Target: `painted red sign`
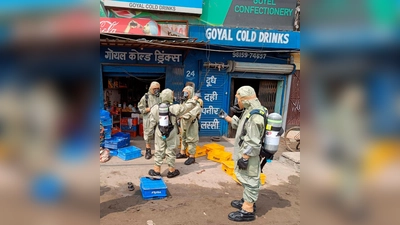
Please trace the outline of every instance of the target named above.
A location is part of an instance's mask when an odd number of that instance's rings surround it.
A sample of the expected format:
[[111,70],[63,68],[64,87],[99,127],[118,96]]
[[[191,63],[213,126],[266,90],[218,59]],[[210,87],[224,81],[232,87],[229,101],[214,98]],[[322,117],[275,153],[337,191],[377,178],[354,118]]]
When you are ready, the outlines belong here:
[[157,36],[180,37],[187,37],[187,36],[175,31],[171,29],[167,26],[159,25],[156,21],[146,18],[106,18],[100,17],[100,33],[121,34],[142,35]]

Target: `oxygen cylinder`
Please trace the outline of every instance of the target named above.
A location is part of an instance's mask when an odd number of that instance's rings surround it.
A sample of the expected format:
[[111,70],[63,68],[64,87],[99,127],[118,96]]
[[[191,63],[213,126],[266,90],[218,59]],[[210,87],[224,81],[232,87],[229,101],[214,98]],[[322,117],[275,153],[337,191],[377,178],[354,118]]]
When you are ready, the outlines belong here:
[[270,153],[274,155],[277,151],[279,146],[280,137],[282,132],[280,132],[282,128],[282,116],[277,113],[272,113],[268,115],[268,117],[266,129],[264,140],[264,149]]
[[168,116],[168,105],[164,103],[161,103],[159,106],[159,126],[163,127],[167,127],[169,125]]

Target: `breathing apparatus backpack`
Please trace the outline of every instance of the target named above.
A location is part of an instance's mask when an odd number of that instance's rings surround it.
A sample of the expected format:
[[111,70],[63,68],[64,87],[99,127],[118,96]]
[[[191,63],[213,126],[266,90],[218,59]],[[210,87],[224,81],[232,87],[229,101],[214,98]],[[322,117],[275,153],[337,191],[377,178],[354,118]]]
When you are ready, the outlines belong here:
[[[245,123],[244,121],[241,136],[245,136],[247,132],[245,128],[245,125],[252,115],[257,114],[263,116],[264,120],[265,129],[264,129],[262,137],[260,141],[261,147],[259,156],[261,161],[261,166],[260,164],[261,172],[268,159],[269,160],[272,160],[274,155],[277,151],[279,146],[279,141],[280,137],[284,132],[282,125],[282,117],[277,113],[273,113],[268,116],[268,111],[264,106],[263,109],[255,109],[250,112],[246,117]],[[243,140],[239,141],[239,146],[242,146]]]
[[149,98],[148,93],[145,94],[145,98],[146,108],[150,107],[149,106],[148,104],[148,100]]
[[172,124],[170,116],[174,116],[176,117],[175,115],[169,112],[169,105],[165,103],[161,103],[157,106],[159,106],[159,122],[158,126],[160,131],[162,135],[163,140],[165,140],[169,137],[170,133],[174,128],[174,125]]

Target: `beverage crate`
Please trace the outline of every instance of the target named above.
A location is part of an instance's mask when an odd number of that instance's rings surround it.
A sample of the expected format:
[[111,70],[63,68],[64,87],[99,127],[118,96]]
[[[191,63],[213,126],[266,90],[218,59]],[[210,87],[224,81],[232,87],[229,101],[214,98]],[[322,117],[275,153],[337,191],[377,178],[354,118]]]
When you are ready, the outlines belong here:
[[124,131],[130,131],[130,130],[129,126],[125,125],[121,125],[121,130]]
[[[266,181],[266,175],[262,173],[260,175],[260,181],[261,185],[264,185]],[[237,178],[235,174],[233,173],[231,176],[233,179],[234,180],[239,184],[241,185],[241,183]]]
[[126,117],[122,118],[121,119],[121,126],[128,126],[128,118]]
[[231,176],[235,182],[236,181],[238,184],[243,185],[241,183],[237,178],[234,172]]
[[131,131],[130,134],[131,137],[136,137],[137,136],[137,132],[135,131]]
[[115,135],[117,133],[121,132],[120,128],[116,127],[113,127],[112,130],[111,135]]
[[232,153],[223,151],[215,150],[208,152],[207,157],[207,159],[217,162],[222,163],[220,162],[232,160]]
[[111,138],[112,130],[112,126],[104,126],[104,137],[105,139],[109,139]]
[[100,120],[105,119],[111,118],[110,113],[108,111],[104,110],[100,110]]
[[223,145],[219,145],[219,144],[212,142],[214,143],[210,143],[203,146],[204,147],[206,148],[207,153],[211,151],[225,151],[225,147]]
[[143,124],[139,124],[139,136],[143,137]]
[[109,150],[110,154],[110,156],[117,156],[118,154],[118,150]]
[[[204,147],[196,146],[196,149],[195,158],[201,157],[206,155],[207,153],[207,149]],[[186,155],[189,155],[188,149],[186,149]]]
[[162,178],[158,179],[152,179],[148,177],[141,177],[140,180],[140,187],[143,199],[148,200],[161,199],[166,197],[167,195],[167,187],[165,183]]
[[260,177],[261,185],[264,185],[266,181],[266,175],[262,173],[261,172]]
[[103,126],[111,126],[112,124],[112,119],[110,118],[106,119],[101,119],[100,121]]
[[230,176],[232,176],[234,173],[234,161],[230,160],[231,161],[223,161],[222,164],[222,170]]
[[137,125],[133,125],[130,130],[136,132],[137,132]]
[[114,135],[109,139],[105,141],[105,147],[109,149],[116,149],[125,147],[130,145],[130,134],[124,134],[126,133],[119,132]]
[[121,128],[121,130],[128,132],[137,132],[137,126],[132,126],[130,127],[126,125],[122,125]]
[[123,132],[119,132],[115,134],[114,133],[113,137],[118,137],[130,139],[129,136],[129,134]]
[[130,160],[141,157],[142,156],[141,151],[142,150],[135,146],[127,146],[129,147],[119,148],[118,150],[118,154],[117,156],[121,159],[127,161],[125,160]]

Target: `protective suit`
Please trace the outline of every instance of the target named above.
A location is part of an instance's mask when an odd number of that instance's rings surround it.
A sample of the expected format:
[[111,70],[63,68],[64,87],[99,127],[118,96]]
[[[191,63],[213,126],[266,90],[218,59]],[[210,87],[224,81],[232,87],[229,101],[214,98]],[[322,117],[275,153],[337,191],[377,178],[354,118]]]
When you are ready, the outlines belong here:
[[[185,151],[188,147],[189,157],[185,162],[185,165],[189,165],[195,162],[196,147],[198,143],[199,139],[199,127],[198,120],[201,113],[202,107],[202,102],[200,99],[198,104],[191,110],[180,117],[180,121],[181,135],[182,141],[180,153],[177,154],[176,158],[188,158]],[[192,98],[194,90],[192,86],[186,86],[183,90],[183,92],[187,92],[188,99]],[[184,103],[188,100],[186,100],[182,103]]]
[[[235,200],[231,202],[231,205],[236,208],[240,209],[240,211],[230,213],[228,216],[229,219],[235,221],[250,221],[255,220],[255,216],[254,212],[255,208],[255,202],[257,201],[261,185],[260,180],[260,160],[259,156],[261,147],[261,141],[263,134],[266,125],[263,116],[256,114],[250,117],[248,121],[244,124],[247,115],[254,109],[263,109],[263,107],[257,98],[254,89],[249,86],[243,86],[238,89],[235,96],[239,103],[240,108],[245,110],[244,111],[240,119],[236,116],[231,117],[227,116],[224,119],[231,123],[233,129],[237,129],[234,146],[234,153],[233,157],[235,164],[235,169],[234,171],[237,178],[242,184],[244,188],[243,197],[241,200]],[[244,128],[247,132],[242,133]]]
[[150,85],[148,93],[145,94],[141,99],[138,104],[138,108],[140,112],[143,116],[143,124],[144,138],[146,146],[146,152],[145,157],[146,159],[150,159],[152,157],[151,152],[151,142],[153,139],[154,131],[150,129],[148,129],[149,125],[149,116],[150,110],[153,106],[158,104],[160,103],[160,99],[159,95],[160,91],[160,84],[157,82],[152,82]]
[[198,98],[197,96],[192,99],[188,100],[185,104],[172,104],[174,95],[172,90],[168,89],[165,89],[161,92],[160,97],[161,103],[166,103],[170,106],[168,107],[170,115],[168,119],[173,127],[165,139],[164,139],[159,127],[159,105],[155,105],[151,110],[149,117],[149,123],[148,130],[155,130],[155,164],[154,169],[149,170],[149,175],[154,176],[161,176],[161,166],[165,157],[166,161],[169,167],[169,171],[166,177],[171,178],[177,176],[180,174],[179,170],[175,169],[175,156],[176,158],[175,149],[179,146],[179,141],[177,131],[178,131],[177,122],[177,118],[183,115],[192,109],[198,104],[197,100]]

